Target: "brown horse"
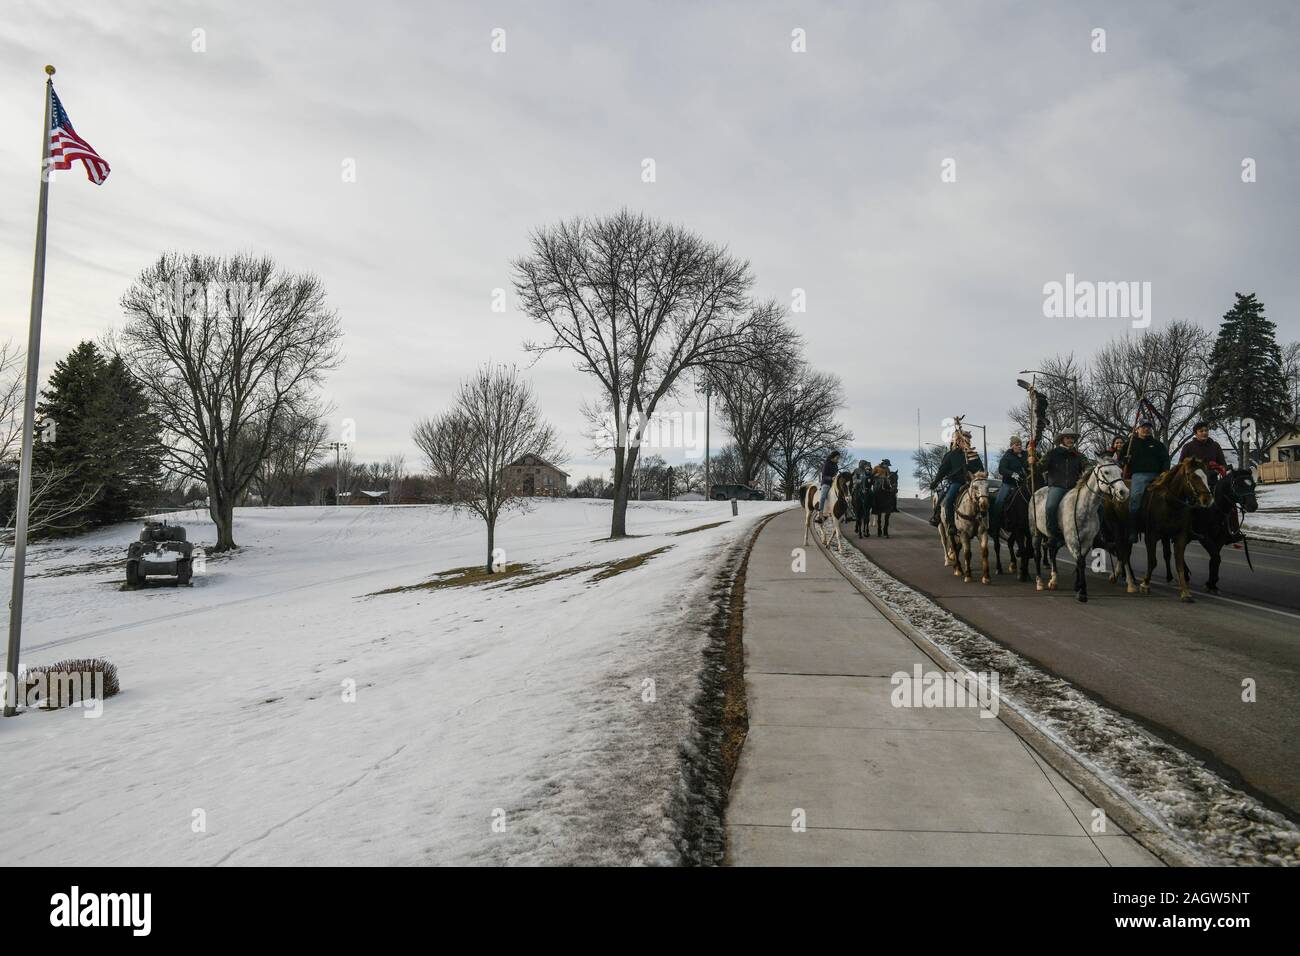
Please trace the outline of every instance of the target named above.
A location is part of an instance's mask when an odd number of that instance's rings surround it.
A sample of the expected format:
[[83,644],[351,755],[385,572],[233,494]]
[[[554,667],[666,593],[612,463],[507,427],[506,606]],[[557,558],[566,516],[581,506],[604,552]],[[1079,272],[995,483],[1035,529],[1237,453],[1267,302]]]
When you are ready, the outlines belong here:
[[1181,602],[1192,602],[1185,565],[1185,550],[1192,537],[1193,521],[1197,510],[1212,507],[1213,501],[1204,464],[1199,459],[1188,457],[1172,470],[1163,473],[1149,484],[1137,520],[1144,533],[1147,553],[1147,567],[1139,588],[1144,593],[1148,593],[1150,579],[1156,563],[1156,544],[1166,537],[1173,542]]

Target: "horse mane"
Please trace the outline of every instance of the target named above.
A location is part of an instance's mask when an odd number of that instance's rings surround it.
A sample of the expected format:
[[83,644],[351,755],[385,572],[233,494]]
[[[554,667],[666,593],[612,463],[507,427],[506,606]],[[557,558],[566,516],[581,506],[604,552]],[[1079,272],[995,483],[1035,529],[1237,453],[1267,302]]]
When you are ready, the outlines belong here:
[[1199,468],[1206,468],[1205,463],[1196,457],[1188,457],[1174,467],[1156,477],[1148,486],[1148,490],[1163,489],[1173,485],[1176,479],[1185,479],[1188,473]]

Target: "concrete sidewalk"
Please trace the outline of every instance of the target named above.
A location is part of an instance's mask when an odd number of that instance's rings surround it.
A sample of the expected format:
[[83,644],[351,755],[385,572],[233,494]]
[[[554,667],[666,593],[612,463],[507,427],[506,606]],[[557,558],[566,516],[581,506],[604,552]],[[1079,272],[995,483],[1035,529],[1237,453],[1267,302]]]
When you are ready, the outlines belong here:
[[[1093,805],[1003,724],[970,707],[902,708],[891,704],[891,675],[920,663],[925,671],[942,671],[847,582],[810,539],[803,573],[792,572],[792,549],[803,545],[802,511],[792,510],[769,521],[754,544],[746,575],[744,621],[745,671],[750,724],[726,811],[731,865],[1160,865],[1159,861],[1109,820],[1104,834],[1092,834]],[[806,833],[791,826],[801,810],[806,821]]]

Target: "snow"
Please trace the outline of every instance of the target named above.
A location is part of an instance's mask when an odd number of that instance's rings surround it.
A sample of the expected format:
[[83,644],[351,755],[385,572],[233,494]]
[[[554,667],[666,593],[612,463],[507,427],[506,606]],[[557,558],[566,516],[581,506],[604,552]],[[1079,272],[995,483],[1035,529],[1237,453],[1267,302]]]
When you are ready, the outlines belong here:
[[[257,864],[678,863],[683,758],[694,744],[692,705],[698,695],[718,570],[757,520],[786,502],[746,502],[733,520],[728,502],[630,504],[628,540],[608,541],[610,501],[538,500],[530,512],[503,518],[496,538],[508,561],[542,572],[598,564],[667,548],[643,564],[593,583],[591,570],[515,589],[530,573],[486,585],[374,593],[427,581],[440,571],[486,563],[483,523],[435,506],[239,509],[236,516],[237,554],[209,555],[193,586],[122,591],[124,550],[139,528],[129,524],[30,549],[22,664],[32,666],[74,656],[103,656],[118,666],[123,690],[92,720],[75,708],[0,720],[0,744],[9,770],[0,780],[0,864],[75,862],[90,864]],[[204,514],[173,515],[197,545],[211,545],[216,533]]]
[[909,624],[971,672],[999,674],[1001,705],[1013,708],[1137,807],[1149,820],[1183,844],[1194,855],[1210,865],[1300,865],[1300,828],[1251,796],[1236,789],[1195,758],[1157,738],[1139,724],[1092,699],[1066,681],[1043,670],[974,629],[926,597],[885,572],[856,549],[850,548],[840,560],[845,568]]
[[1258,537],[1300,544],[1300,483],[1257,484],[1256,491],[1259,510],[1247,516],[1244,527],[1248,537]]

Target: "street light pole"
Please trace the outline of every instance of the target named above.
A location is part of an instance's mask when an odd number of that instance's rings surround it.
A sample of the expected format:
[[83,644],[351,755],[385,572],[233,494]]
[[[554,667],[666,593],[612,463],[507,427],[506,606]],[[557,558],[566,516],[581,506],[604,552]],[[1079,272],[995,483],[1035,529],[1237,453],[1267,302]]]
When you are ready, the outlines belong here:
[[335,490],[336,494],[335,507],[339,505],[341,497],[341,478],[340,451],[347,448],[347,443],[337,442],[329,443],[328,447],[336,451],[336,481]]
[[711,499],[711,469],[710,446],[710,420],[711,386],[706,384],[705,390],[706,398],[706,438],[705,461],[705,494],[706,500]]

